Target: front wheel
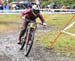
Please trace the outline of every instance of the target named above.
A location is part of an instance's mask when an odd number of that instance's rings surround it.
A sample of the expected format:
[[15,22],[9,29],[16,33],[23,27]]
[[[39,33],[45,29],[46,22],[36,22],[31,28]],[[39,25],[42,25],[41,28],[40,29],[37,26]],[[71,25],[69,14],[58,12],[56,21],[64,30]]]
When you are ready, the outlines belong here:
[[34,36],[34,29],[30,29],[30,32],[28,32],[25,45],[25,56],[28,56],[31,50],[33,44]]

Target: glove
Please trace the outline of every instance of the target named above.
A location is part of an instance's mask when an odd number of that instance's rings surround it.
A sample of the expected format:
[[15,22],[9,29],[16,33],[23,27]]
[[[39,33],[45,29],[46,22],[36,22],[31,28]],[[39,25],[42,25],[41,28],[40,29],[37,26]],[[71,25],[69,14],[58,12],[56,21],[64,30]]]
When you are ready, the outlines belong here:
[[42,24],[45,26],[48,24],[44,23]]
[[25,16],[22,16],[22,19],[25,20]]

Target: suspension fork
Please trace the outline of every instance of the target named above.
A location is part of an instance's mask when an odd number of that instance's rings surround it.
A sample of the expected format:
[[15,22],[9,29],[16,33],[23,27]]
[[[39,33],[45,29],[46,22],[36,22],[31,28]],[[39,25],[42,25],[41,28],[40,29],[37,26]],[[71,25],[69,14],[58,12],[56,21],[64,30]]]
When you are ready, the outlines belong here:
[[25,36],[26,40],[25,40],[27,43],[27,45],[31,37],[31,32],[35,31],[34,30],[33,28],[29,28],[27,31],[26,38]]
[[30,29],[27,29],[25,40],[28,45],[29,39]]

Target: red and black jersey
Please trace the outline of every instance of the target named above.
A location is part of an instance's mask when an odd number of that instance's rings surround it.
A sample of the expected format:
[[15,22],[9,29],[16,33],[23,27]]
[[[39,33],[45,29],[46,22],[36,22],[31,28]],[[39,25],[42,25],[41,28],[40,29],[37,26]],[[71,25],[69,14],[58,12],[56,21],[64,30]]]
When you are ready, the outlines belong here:
[[27,18],[31,20],[35,21],[35,19],[39,17],[43,24],[43,22],[45,22],[44,18],[43,17],[40,13],[34,14],[33,9],[29,8],[30,9],[25,9],[25,10],[21,12],[21,16],[22,16],[26,15],[26,19]]

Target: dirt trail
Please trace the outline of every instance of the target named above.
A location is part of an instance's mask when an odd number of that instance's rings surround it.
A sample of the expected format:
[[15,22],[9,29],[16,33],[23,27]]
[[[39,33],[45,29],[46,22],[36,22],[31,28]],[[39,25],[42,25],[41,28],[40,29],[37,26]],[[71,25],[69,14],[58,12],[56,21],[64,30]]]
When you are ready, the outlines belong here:
[[69,56],[64,56],[59,53],[58,53],[54,50],[52,48],[52,50],[45,48],[41,46],[40,47],[40,43],[36,41],[34,43],[33,47],[29,56],[30,57],[25,57],[24,54],[24,50],[22,51],[19,50],[20,46],[20,45],[17,44],[17,40],[18,36],[19,33],[15,32],[10,32],[9,34],[1,36],[0,39],[0,61],[74,61],[74,58]]
[[[35,38],[34,42],[33,47],[30,53],[29,57],[25,57],[24,54],[24,50],[20,51],[20,49],[19,51],[20,45],[17,44],[18,39],[19,31],[11,31],[6,34],[2,34],[2,36],[0,33],[0,61],[75,61],[74,57],[68,56],[70,55],[63,56],[61,53],[57,52],[53,49],[49,49],[42,46],[40,44],[38,41],[37,42]],[[49,29],[46,31],[50,31],[53,29]],[[38,31],[36,34],[37,36],[38,32],[40,32],[38,29]],[[47,32],[45,31],[41,30],[41,32],[44,31],[42,32]]]

